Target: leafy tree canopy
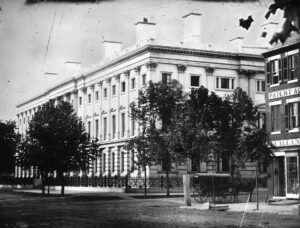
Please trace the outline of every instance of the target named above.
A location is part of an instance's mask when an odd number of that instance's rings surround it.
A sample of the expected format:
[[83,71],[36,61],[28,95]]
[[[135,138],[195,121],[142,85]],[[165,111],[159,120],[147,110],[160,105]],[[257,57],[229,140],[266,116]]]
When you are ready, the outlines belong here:
[[16,152],[16,148],[18,143],[20,139],[20,135],[15,132],[16,128],[16,124],[12,121],[8,121],[4,122],[0,121],[0,174],[10,174],[13,172],[15,164],[15,159],[14,157]]

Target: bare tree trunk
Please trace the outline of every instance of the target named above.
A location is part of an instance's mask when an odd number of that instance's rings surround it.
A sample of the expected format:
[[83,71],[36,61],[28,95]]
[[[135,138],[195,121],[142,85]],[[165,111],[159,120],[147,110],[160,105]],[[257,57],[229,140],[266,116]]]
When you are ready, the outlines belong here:
[[259,210],[259,201],[258,197],[259,199],[258,194],[258,162],[256,162],[256,178],[255,176],[256,184],[256,209]]
[[45,193],[45,176],[42,172],[41,174],[41,180],[42,184],[41,182],[42,186],[42,195],[46,194]]
[[147,195],[147,183],[146,170],[146,166],[144,166],[144,196],[146,199]]
[[169,196],[170,195],[169,186],[169,171],[167,168],[166,173],[166,188],[167,192],[166,195]]
[[61,182],[61,196],[64,196],[65,189],[64,182],[64,178],[63,173],[60,174]]

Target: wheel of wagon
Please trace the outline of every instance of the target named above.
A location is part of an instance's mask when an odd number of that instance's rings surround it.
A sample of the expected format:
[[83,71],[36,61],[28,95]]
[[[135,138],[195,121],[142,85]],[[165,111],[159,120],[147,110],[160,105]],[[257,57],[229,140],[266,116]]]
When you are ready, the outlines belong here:
[[194,188],[193,194],[194,198],[197,201],[195,202],[202,203],[206,202],[207,198],[206,194],[205,193],[205,188],[202,189],[198,186]]

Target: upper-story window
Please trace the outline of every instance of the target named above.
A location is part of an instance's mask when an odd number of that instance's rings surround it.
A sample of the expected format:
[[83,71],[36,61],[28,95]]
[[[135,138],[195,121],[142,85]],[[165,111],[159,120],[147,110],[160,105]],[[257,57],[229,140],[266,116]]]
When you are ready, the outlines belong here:
[[271,131],[274,132],[282,130],[280,128],[280,105],[273,105],[275,106],[271,106]]
[[82,105],[82,97],[80,95],[79,100],[79,105]]
[[132,78],[131,81],[131,89],[135,89],[135,78]]
[[263,80],[256,80],[256,92],[265,92],[265,81]]
[[143,74],[142,77],[142,85],[145,86],[146,84],[146,74]]
[[92,122],[88,121],[88,135],[91,136],[91,123]]
[[103,97],[106,98],[107,98],[107,88],[104,88],[103,91]]
[[95,100],[98,101],[99,99],[99,91],[96,91],[95,94]]
[[126,90],[126,82],[122,82],[121,85],[121,92],[125,92]]
[[91,94],[88,94],[88,103],[91,103]]
[[277,59],[273,59],[267,62],[266,65],[267,80],[267,84],[272,84],[270,85],[277,84],[283,82],[292,81],[298,78],[297,77],[296,73],[297,74],[296,70],[297,62],[299,57],[299,53],[295,53],[293,50],[293,53],[284,53],[280,56],[277,57]]
[[190,80],[191,78],[191,84],[189,84],[193,87],[199,87],[200,85],[200,76],[196,75],[191,75]]
[[296,102],[292,103],[289,103],[285,105],[285,128],[286,130],[290,130],[298,128],[298,130],[300,126],[299,122],[300,118],[300,102]]
[[166,84],[171,82],[171,73],[162,73],[162,83],[165,83]]
[[222,77],[216,77],[216,88],[219,89],[229,89],[233,90],[235,86],[235,80],[234,78]]
[[112,85],[112,95],[116,95],[116,85]]

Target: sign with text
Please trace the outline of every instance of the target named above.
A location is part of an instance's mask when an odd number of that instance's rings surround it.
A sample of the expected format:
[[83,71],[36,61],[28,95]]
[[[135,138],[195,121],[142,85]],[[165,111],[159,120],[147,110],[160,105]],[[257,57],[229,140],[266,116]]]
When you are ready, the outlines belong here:
[[276,147],[281,147],[296,146],[300,146],[300,138],[297,138],[293,139],[289,139],[281,140],[271,141],[272,144]]
[[296,88],[285,89],[287,90],[282,90],[278,91],[270,92],[268,95],[269,100],[275,99],[283,97],[291,96],[295,95],[300,94],[300,87],[294,87]]

